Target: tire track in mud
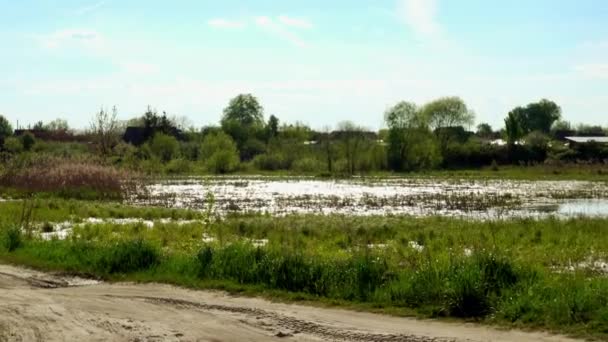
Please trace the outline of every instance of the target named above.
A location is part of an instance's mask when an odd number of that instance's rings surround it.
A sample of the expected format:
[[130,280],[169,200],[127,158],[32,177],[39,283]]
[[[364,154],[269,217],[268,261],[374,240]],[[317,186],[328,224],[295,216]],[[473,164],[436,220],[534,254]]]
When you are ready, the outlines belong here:
[[[349,331],[326,325],[256,308],[201,303],[178,299],[158,297],[154,297],[138,296],[139,297],[128,297],[131,299],[139,299],[153,304],[168,305],[181,309],[196,309],[206,311],[217,311],[243,315],[254,319],[253,321],[241,320],[241,322],[259,328],[269,331],[280,331],[274,336],[281,337],[290,337],[297,334],[313,335],[322,339],[334,341],[353,341],[362,342],[366,341],[381,342],[453,342],[457,340],[442,338],[434,338],[421,336],[400,334],[387,334],[369,333],[349,330]],[[119,296],[109,296],[113,297],[122,298]]]

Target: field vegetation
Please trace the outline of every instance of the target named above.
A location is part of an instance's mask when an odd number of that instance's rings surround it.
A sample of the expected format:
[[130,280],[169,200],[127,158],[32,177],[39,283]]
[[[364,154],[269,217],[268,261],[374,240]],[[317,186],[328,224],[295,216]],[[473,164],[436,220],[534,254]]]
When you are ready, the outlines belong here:
[[422,105],[404,101],[397,103],[384,113],[385,128],[374,132],[349,121],[341,122],[335,126],[316,130],[302,123],[281,123],[277,116],[271,115],[266,121],[263,108],[254,95],[241,94],[232,99],[225,109],[219,125],[195,128],[183,117],[170,116],[149,107],[142,116],[119,122],[117,107],[110,111],[102,109],[94,115],[91,127],[83,131],[71,130],[66,121],[60,119],[47,123],[39,122],[34,127],[13,131],[8,121],[0,115],[0,160],[4,163],[39,158],[73,158],[102,161],[105,165],[149,175],[174,175],[278,173],[341,177],[356,175],[376,175],[470,170],[491,170],[501,176],[527,174],[552,177],[598,177],[607,173],[608,149],[605,144],[594,142],[575,144],[566,142],[565,136],[606,136],[606,130],[598,126],[580,125],[576,127],[561,119],[561,109],[555,102],[544,100],[513,109],[506,116],[504,129],[495,129],[482,122],[474,130],[475,115],[462,99],[455,97],[443,97]]
[[[608,220],[592,218],[527,220],[473,221],[433,217],[425,218],[372,216],[368,217],[297,215],[278,217],[266,215],[232,215],[219,219],[210,211],[203,212],[169,209],[130,207],[115,203],[47,198],[37,200],[34,231],[28,238],[19,227],[20,202],[0,202],[0,219],[1,237],[0,260],[39,268],[87,275],[112,280],[156,281],[197,288],[215,288],[251,294],[260,294],[284,300],[297,300],[426,317],[452,317],[503,325],[546,329],[597,338],[608,337],[608,285],[606,259],[608,255],[608,236],[605,231]],[[43,238],[43,233],[55,230],[56,222],[79,223],[66,238]],[[86,220],[90,218],[139,218],[154,221],[154,226],[135,221],[125,224],[116,224],[110,220],[93,223]]]

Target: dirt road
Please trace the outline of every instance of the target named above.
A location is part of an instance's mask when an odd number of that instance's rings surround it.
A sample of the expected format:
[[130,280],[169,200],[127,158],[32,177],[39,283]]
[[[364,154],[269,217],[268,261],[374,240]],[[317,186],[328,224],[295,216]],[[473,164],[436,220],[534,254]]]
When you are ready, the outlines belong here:
[[0,264],[0,341],[417,341],[572,341],[566,338],[539,333],[501,331],[476,325],[425,321],[341,310],[273,303],[260,299],[232,297],[220,292],[188,290],[165,285],[111,284],[42,273]]

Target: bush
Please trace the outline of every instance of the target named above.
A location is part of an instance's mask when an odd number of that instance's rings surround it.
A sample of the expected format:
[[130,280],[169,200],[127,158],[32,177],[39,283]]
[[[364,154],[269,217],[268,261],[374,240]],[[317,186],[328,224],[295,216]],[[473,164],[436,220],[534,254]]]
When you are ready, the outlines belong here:
[[239,156],[235,142],[229,136],[222,132],[215,132],[207,135],[204,140],[201,147],[201,154],[205,161],[205,165],[210,172],[221,174],[228,173],[233,171],[239,166]]
[[8,152],[13,154],[17,154],[23,151],[23,145],[21,141],[18,138],[14,137],[9,137],[4,140],[4,143],[3,148]]
[[299,159],[293,162],[292,169],[299,172],[312,172],[319,171],[324,169],[324,165],[316,159],[311,157],[304,157],[306,158]]
[[33,147],[35,145],[36,141],[35,137],[29,132],[24,133],[20,138],[22,146],[25,151],[30,151]]
[[150,149],[155,156],[159,158],[162,162],[166,163],[178,156],[179,150],[179,143],[175,137],[160,133],[156,133],[150,143],[149,142]]
[[3,245],[8,252],[12,252],[21,247],[23,241],[22,234],[22,230],[17,227],[13,227],[8,229],[4,232]]
[[282,154],[275,153],[271,154],[267,153],[266,154],[262,154],[255,157],[252,161],[254,166],[259,170],[270,171],[274,171],[282,169],[285,169],[285,162],[284,158]]
[[143,270],[147,269],[156,265],[160,262],[160,253],[154,246],[140,239],[131,241],[120,242],[108,248],[103,248],[101,256],[97,263],[97,269],[110,274],[115,273],[125,273]]
[[179,158],[181,159],[175,159],[170,161],[165,168],[165,172],[172,174],[183,174],[187,173],[191,171],[191,163],[187,160],[183,159]]

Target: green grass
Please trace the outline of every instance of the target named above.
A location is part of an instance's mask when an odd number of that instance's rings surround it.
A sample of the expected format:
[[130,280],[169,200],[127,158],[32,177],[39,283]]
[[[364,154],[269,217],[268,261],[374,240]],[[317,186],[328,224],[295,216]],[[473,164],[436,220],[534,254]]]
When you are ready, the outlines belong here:
[[[232,216],[220,221],[205,224],[203,220],[182,225],[175,223],[160,223],[158,219],[194,215],[186,211],[120,206],[116,204],[73,201],[42,201],[35,217],[40,223],[46,220],[59,221],[89,217],[92,209],[101,217],[145,217],[158,220],[153,229],[137,223],[127,225],[103,224],[77,226],[69,239],[47,241],[15,235],[12,217],[19,206],[15,203],[0,203],[0,260],[45,269],[79,273],[111,280],[127,280],[167,283],[195,288],[212,288],[289,300],[295,300],[398,314],[413,314],[425,317],[451,317],[502,325],[549,330],[596,338],[608,338],[608,278],[597,269],[573,266],[608,259],[608,219],[581,218],[566,220],[557,219],[492,221],[484,222],[449,218],[367,217],[298,215],[278,217],[264,215]],[[269,241],[264,247],[255,247],[250,241],[263,239]],[[203,243],[203,236],[216,238],[213,242]]]

